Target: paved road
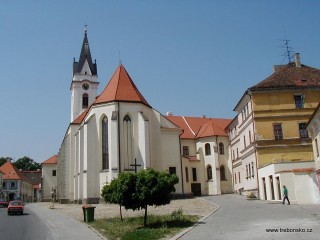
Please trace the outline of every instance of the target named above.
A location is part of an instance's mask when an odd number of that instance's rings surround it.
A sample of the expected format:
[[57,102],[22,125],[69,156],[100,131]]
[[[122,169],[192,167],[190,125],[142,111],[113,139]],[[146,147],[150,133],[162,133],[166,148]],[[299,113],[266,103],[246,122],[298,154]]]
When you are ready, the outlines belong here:
[[36,203],[30,203],[25,205],[25,211],[24,215],[17,215],[7,216],[7,208],[0,208],[0,239],[3,240],[72,240],[101,240],[103,238],[89,228],[87,224],[78,221],[66,215],[61,214],[48,208],[39,207]]
[[22,240],[35,240],[40,239],[38,240],[48,239],[49,227],[37,217],[37,215],[32,212],[26,204],[25,208],[24,215],[13,215],[7,216],[7,208],[0,208],[0,240],[13,240],[17,239]]
[[[214,213],[180,238],[183,240],[221,239],[225,240],[232,239],[269,239],[291,239],[295,240],[299,239],[320,239],[320,205],[283,205],[280,203],[258,200],[247,200],[239,195],[227,195],[204,197],[207,201],[218,204],[221,207]],[[291,232],[293,231],[306,231],[304,232]],[[269,232],[271,231],[279,231],[277,232]]]

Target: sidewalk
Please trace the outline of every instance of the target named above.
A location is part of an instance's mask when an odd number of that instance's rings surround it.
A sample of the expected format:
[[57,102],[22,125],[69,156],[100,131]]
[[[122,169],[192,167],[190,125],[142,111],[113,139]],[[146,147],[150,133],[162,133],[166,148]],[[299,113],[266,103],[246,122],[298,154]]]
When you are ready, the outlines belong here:
[[53,240],[81,240],[83,239],[98,240],[105,239],[99,235],[84,223],[76,220],[71,217],[56,211],[53,209],[49,209],[49,205],[40,207],[40,203],[30,203],[25,206],[30,209],[47,225],[50,230],[49,234],[48,239]]
[[[28,204],[28,207],[34,211],[39,217],[42,220],[46,223],[51,230],[51,239],[56,240],[64,239],[73,240],[79,240],[84,239],[97,240],[106,239],[93,229],[83,222],[83,212],[81,204],[64,204],[54,203],[54,209],[50,209],[53,203],[47,202],[40,202],[38,203],[34,203]],[[220,207],[200,198],[194,198],[192,199],[186,199],[172,200],[170,204],[157,207],[148,207],[148,214],[155,214],[159,215],[170,214],[176,210],[182,209],[184,214],[193,215],[197,215],[203,218],[205,218]],[[100,204],[91,204],[96,207],[95,209],[95,219],[102,219],[114,217],[119,217],[119,205],[102,203]],[[144,210],[137,211],[127,210],[123,209],[123,217],[140,216],[144,214]]]

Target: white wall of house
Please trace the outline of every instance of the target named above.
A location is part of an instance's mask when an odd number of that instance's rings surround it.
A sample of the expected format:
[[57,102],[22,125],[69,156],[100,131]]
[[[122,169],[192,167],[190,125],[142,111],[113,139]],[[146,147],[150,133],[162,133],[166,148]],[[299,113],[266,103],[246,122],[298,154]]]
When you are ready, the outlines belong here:
[[[296,171],[293,169],[309,169],[314,167],[314,162],[301,162],[297,163],[283,163],[271,164],[262,168],[258,169],[259,179],[259,187],[260,191],[259,193],[260,199],[273,200],[282,200],[283,191],[282,186],[286,185],[289,191],[289,198],[291,202],[296,203],[320,203],[320,197],[317,186],[316,181],[316,175],[312,172]],[[279,195],[279,187],[281,193]],[[265,181],[265,187],[263,186]]]
[[[52,191],[52,187],[55,188],[57,188],[57,168],[58,168],[57,164],[42,164],[42,186],[41,184],[42,190],[42,200],[45,201],[51,201],[52,197],[51,193]],[[54,173],[55,171],[55,175]]]

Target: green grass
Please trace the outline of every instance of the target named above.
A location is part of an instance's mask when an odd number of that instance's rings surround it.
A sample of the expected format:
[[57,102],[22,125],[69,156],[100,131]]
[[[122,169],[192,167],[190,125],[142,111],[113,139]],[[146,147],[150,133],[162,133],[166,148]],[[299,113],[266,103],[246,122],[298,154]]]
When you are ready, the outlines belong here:
[[179,210],[174,212],[170,215],[148,215],[147,222],[147,227],[143,226],[144,216],[125,218],[122,223],[119,217],[97,220],[89,224],[103,235],[107,237],[108,240],[119,240],[117,239],[126,240],[153,240],[160,239],[173,236],[184,229],[189,227],[196,223],[199,218],[198,216],[183,215]]

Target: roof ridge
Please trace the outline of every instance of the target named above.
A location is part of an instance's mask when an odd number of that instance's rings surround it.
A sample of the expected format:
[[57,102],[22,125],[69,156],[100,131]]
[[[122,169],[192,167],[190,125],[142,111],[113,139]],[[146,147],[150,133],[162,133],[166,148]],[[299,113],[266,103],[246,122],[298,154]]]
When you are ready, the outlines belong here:
[[181,116],[190,130],[193,134],[195,138],[196,136],[196,135],[194,131],[193,131],[191,127],[187,121],[184,116]]

